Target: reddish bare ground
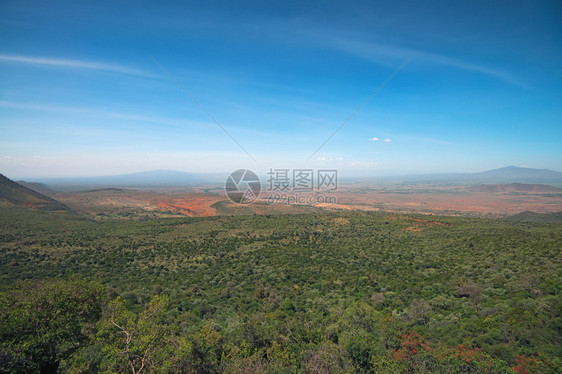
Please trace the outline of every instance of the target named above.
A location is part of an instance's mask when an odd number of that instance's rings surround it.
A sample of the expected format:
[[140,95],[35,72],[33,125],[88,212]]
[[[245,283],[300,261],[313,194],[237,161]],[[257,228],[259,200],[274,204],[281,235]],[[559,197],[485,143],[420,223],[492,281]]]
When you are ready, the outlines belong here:
[[207,197],[191,197],[193,198],[174,199],[170,199],[170,201],[164,201],[154,200],[152,203],[163,211],[169,211],[188,216],[212,216],[216,214],[216,210],[210,206],[216,201]]
[[195,216],[211,216],[216,214],[216,210],[210,206],[224,199],[220,196],[202,193],[176,193],[130,190],[99,190],[97,191],[87,191],[60,193],[56,195],[57,199],[66,203],[73,209],[90,213],[90,214],[121,215],[128,213],[135,215],[154,214],[168,216],[172,215]]
[[[255,204],[239,205],[229,202],[220,188],[207,189],[202,187],[185,192],[162,190],[157,191],[108,189],[104,190],[58,193],[54,197],[71,208],[100,216],[133,216],[137,215],[178,216],[210,216],[224,214],[237,214],[304,213],[322,210],[354,210],[456,215],[490,216],[495,217],[515,214],[525,211],[544,213],[562,211],[562,193],[486,191],[474,191],[472,187],[458,186],[429,186],[425,185],[407,186],[354,186],[342,186],[339,190],[328,193],[337,198],[337,202],[317,204],[312,207],[304,205],[267,204],[263,195]],[[417,220],[415,225],[438,225],[443,223],[435,221]]]
[[337,204],[323,204],[322,206],[329,209],[370,210],[401,212],[410,212],[434,214],[489,216],[499,216],[516,214],[525,211],[533,211],[539,213],[548,213],[562,211],[562,193],[520,192],[516,193],[506,192],[489,192],[475,191],[463,186],[396,186],[375,188],[368,186],[357,186],[349,187],[345,186],[337,192]]

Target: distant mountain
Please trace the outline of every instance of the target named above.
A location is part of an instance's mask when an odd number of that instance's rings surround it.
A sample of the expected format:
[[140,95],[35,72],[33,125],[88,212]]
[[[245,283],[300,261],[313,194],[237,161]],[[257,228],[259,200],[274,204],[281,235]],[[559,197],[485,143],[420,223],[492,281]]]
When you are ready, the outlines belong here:
[[[227,173],[193,173],[169,170],[156,170],[150,171],[108,176],[67,178],[33,178],[34,186],[40,184],[56,190],[80,189],[87,190],[111,187],[115,188],[136,187],[154,188],[159,187],[182,187],[223,184],[227,177]],[[352,178],[343,178],[340,182],[377,183],[425,183],[452,184],[459,183],[471,185],[486,184],[507,184],[514,183],[537,184],[550,184],[562,186],[562,172],[545,169],[536,169],[510,166],[476,173],[454,173],[411,175],[387,177],[383,176]]]
[[495,184],[524,183],[535,184],[547,184],[562,185],[562,172],[554,171],[547,169],[538,169],[511,166],[481,172],[471,173],[442,173],[400,176],[386,177],[358,178],[357,182],[368,182],[411,183],[437,183],[452,184],[456,183],[469,184],[484,184],[482,183]]
[[17,183],[34,191],[48,196],[55,193],[56,192],[49,188],[44,184],[40,183],[28,182],[23,180],[19,180],[15,183]]
[[103,188],[112,187],[166,187],[171,186],[175,187],[182,186],[190,186],[208,184],[223,183],[227,175],[219,174],[192,173],[169,170],[156,170],[150,171],[108,176],[90,177],[62,178],[34,178],[33,181],[41,183],[57,189],[64,189],[70,186],[85,189]]
[[19,184],[0,174],[0,202],[18,206],[22,206],[44,210],[69,210],[66,206],[59,202],[47,196]]
[[505,179],[509,179],[522,181],[533,180],[562,180],[562,172],[553,171],[548,169],[538,169],[511,166],[473,174],[473,177]]

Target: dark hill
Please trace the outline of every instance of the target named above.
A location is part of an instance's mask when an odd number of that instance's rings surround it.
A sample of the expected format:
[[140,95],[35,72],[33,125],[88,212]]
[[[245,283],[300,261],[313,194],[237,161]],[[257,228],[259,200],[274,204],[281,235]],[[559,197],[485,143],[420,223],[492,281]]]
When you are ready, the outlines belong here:
[[0,175],[0,203],[6,203],[17,206],[21,206],[45,210],[69,210],[66,206],[56,200],[49,197],[24,186],[13,181],[1,174]]
[[548,213],[542,214],[529,211],[526,211],[521,213],[503,218],[503,219],[508,221],[531,222],[558,222],[558,223],[562,222],[562,212]]

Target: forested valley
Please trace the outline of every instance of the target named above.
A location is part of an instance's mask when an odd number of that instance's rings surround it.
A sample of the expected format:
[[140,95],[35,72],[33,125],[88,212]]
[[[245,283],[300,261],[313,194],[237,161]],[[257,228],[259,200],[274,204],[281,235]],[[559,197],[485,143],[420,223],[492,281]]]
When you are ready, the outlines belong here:
[[560,223],[395,214],[376,212],[340,212],[294,215],[258,215],[95,222],[70,212],[50,212],[3,206],[0,210],[0,288],[0,373],[341,373],[560,373],[562,349],[561,250],[562,232]]

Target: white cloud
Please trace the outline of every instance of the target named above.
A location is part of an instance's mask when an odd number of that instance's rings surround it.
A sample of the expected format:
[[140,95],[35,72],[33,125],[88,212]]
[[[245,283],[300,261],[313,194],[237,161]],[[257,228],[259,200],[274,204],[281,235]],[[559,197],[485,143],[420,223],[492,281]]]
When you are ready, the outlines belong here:
[[322,164],[326,161],[332,162],[335,161],[342,161],[345,159],[342,157],[335,157],[331,158],[325,157],[317,157],[316,160],[322,162]]
[[392,141],[390,138],[386,138],[387,139],[383,139],[385,140],[383,141],[388,143]]
[[378,162],[372,161],[352,161],[349,165],[355,168],[370,168],[378,165]]
[[378,141],[381,139],[377,137],[372,137],[374,138],[370,138],[369,141]]
[[14,159],[14,158],[15,157],[6,155],[2,157],[4,158],[4,159],[8,161],[10,161]]
[[30,64],[46,66],[52,66],[79,69],[86,69],[110,72],[148,77],[155,77],[155,76],[146,72],[136,69],[121,65],[114,64],[110,64],[94,61],[81,60],[52,58],[9,55],[0,54],[0,61]]

